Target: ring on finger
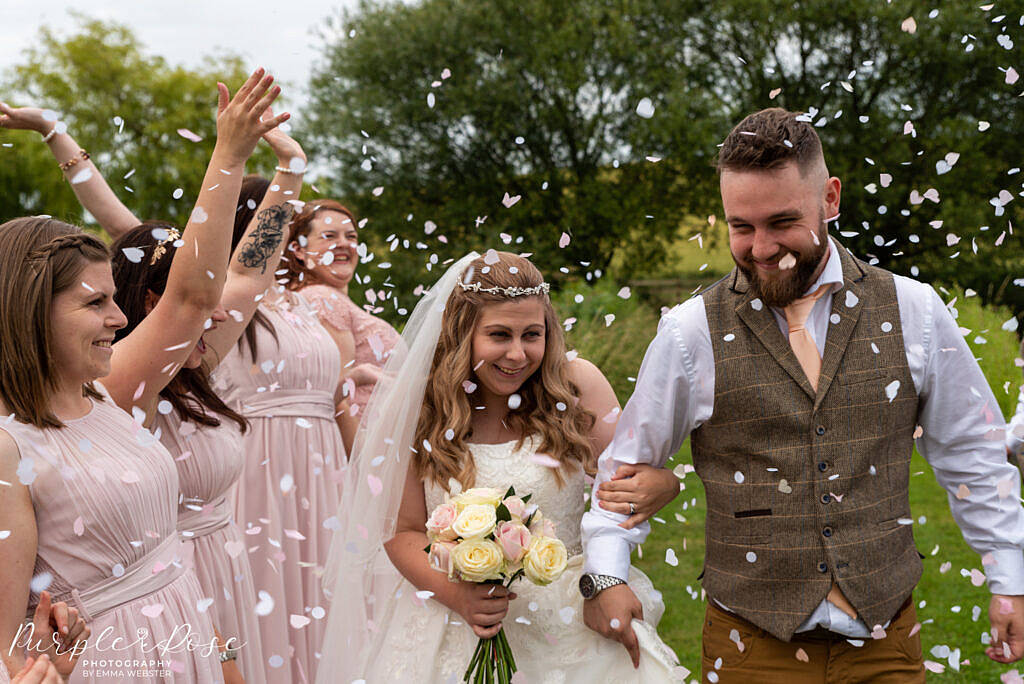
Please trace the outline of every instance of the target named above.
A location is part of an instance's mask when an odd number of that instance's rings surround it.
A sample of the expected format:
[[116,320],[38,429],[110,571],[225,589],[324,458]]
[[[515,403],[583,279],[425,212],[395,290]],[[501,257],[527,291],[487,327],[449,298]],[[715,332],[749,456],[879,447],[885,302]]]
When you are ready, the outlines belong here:
[[636,514],[636,507],[635,503],[631,502],[629,504],[629,511],[631,516]]

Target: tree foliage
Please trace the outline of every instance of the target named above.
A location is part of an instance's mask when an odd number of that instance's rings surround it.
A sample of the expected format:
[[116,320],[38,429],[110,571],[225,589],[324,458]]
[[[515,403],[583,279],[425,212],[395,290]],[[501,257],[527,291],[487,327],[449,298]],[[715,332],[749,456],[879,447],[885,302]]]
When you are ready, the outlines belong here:
[[[38,106],[54,110],[80,145],[88,151],[116,193],[140,219],[154,218],[184,223],[198,192],[215,141],[216,81],[224,81],[233,92],[248,77],[240,58],[228,56],[208,60],[199,70],[170,65],[162,58],[148,55],[127,26],[80,16],[78,30],[65,38],[43,27],[35,44],[18,63],[4,74],[0,97],[13,106]],[[54,160],[34,131],[0,131],[1,149],[0,180],[6,191],[0,195],[0,219],[43,212],[78,223],[84,215]],[[188,129],[203,139],[197,143],[178,135],[177,129]],[[184,192],[177,201],[173,195],[178,187]]]
[[[712,4],[670,0],[525,0],[516,3],[424,0],[415,4],[366,2],[334,22],[312,84],[307,140],[318,158],[331,165],[329,188],[373,220],[367,233],[374,244],[410,245],[388,256],[393,281],[424,281],[419,266],[427,254],[456,257],[470,247],[500,245],[498,234],[524,238],[512,246],[533,253],[547,275],[582,261],[586,270],[603,269],[618,252],[624,278],[641,273],[657,261],[687,214],[706,216],[720,208],[713,167],[716,145],[745,114],[772,105],[807,112],[821,134],[830,170],[844,181],[843,213],[838,225],[847,246],[891,269],[942,282],[958,282],[994,298],[1014,301],[1024,288],[1007,287],[1023,254],[1019,240],[1008,229],[1020,223],[1021,108],[1020,55],[1024,2],[1013,0],[982,7],[943,2],[935,11],[909,0],[855,0],[785,3],[762,0],[724,0]],[[446,246],[424,232],[424,222],[433,220],[450,241]],[[991,202],[1004,189],[1015,197],[998,217]],[[636,107],[649,97],[654,115],[644,119]],[[505,193],[523,198],[509,209],[500,203]],[[563,231],[573,238],[563,251],[556,246]],[[947,172],[943,165],[950,152],[960,156]]]

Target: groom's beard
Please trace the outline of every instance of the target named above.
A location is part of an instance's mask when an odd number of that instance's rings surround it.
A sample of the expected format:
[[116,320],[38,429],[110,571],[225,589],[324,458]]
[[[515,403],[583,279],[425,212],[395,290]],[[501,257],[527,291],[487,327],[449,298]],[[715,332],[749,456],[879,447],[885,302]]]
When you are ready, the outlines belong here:
[[761,278],[756,267],[748,268],[737,260],[737,268],[745,274],[753,291],[769,307],[783,308],[802,296],[812,284],[815,274],[828,247],[827,229],[825,230],[824,214],[821,215],[821,228],[818,234],[818,240],[812,251],[802,253],[790,250],[784,250],[773,258],[773,262],[779,260],[787,253],[791,253],[796,260],[796,264],[790,269],[778,271],[777,277]]

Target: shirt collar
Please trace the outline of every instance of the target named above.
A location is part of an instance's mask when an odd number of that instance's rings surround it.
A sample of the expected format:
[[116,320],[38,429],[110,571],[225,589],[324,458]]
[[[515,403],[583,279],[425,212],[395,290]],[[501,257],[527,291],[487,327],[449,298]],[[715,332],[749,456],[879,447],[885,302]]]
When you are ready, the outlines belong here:
[[839,290],[844,284],[844,279],[841,260],[837,250],[838,248],[835,242],[829,236],[829,250],[826,265],[819,277],[804,294],[804,296],[808,295],[814,292],[823,285],[831,285],[831,293]]

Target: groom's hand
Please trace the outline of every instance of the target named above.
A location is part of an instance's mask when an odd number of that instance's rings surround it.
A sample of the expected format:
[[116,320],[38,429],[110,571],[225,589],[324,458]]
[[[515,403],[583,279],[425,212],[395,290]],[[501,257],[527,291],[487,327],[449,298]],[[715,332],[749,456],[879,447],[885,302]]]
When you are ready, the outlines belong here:
[[1006,664],[1019,660],[1024,654],[1024,596],[993,595],[990,604],[989,614],[993,637],[991,646],[986,649],[986,655],[994,661]]
[[618,641],[623,644],[629,654],[635,669],[639,664],[639,645],[631,624],[632,619],[643,619],[643,607],[627,584],[619,584],[604,590],[592,599],[584,601],[584,622],[589,628],[607,638]]

